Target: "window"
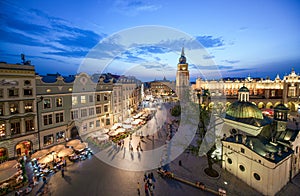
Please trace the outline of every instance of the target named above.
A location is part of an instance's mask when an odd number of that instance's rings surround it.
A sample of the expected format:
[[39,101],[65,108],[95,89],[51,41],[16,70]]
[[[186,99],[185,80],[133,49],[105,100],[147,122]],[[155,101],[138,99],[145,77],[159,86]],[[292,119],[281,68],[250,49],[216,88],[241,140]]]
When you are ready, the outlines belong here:
[[4,105],[2,104],[0,104],[0,116],[3,116],[4,114]]
[[12,122],[11,125],[11,135],[21,134],[19,133],[21,133],[20,126],[20,122]]
[[81,109],[81,117],[87,117],[87,109]]
[[107,94],[104,94],[104,101],[107,101],[108,99],[108,98]]
[[81,104],[85,104],[86,102],[86,96],[81,96]]
[[33,112],[33,103],[31,102],[25,102],[24,107],[25,113],[29,112]]
[[43,116],[43,120],[44,126],[53,124],[52,119],[52,114],[48,114]]
[[243,165],[239,165],[239,169],[243,172],[245,171],[245,167]]
[[100,127],[100,120],[96,120],[96,127]]
[[49,98],[45,98],[44,100],[43,98],[43,107],[44,109],[48,109],[51,108],[51,100]]
[[89,95],[89,102],[94,102],[94,98],[93,95]]
[[229,164],[232,164],[232,159],[230,158],[228,158],[227,161]]
[[298,147],[300,146],[296,146],[296,149],[295,150],[297,155],[298,151]]
[[101,106],[97,106],[99,107],[96,107],[96,114],[101,114]]
[[259,181],[260,181],[261,178],[259,174],[255,173],[253,175],[256,180]]
[[44,136],[44,144],[45,146],[50,145],[54,143],[54,139],[53,134],[48,135]]
[[96,97],[97,102],[98,101],[101,101],[100,95],[99,93]]
[[56,122],[57,123],[59,123],[64,121],[63,114],[63,112],[59,112],[61,113],[57,113],[55,114]]
[[0,89],[0,98],[3,98],[3,89]]
[[56,107],[62,107],[63,105],[63,100],[60,96],[60,98],[56,98]]
[[33,119],[27,119],[29,120],[25,120],[26,133],[27,132],[34,131],[34,123]]
[[108,117],[106,120],[106,125],[110,125],[110,119]]
[[49,93],[51,92],[51,89],[47,89],[46,92]]
[[89,108],[89,116],[93,116],[95,113],[95,112],[94,108]]
[[94,128],[94,122],[90,122],[89,125],[90,128]]
[[0,122],[0,137],[5,137],[6,133],[6,129],[5,122]]
[[108,105],[104,105],[104,112],[108,112]]
[[78,110],[73,110],[75,111],[71,111],[71,116],[72,120],[80,118],[78,116]]
[[245,149],[243,148],[241,148],[241,153],[245,153]]
[[9,107],[10,105],[10,114],[17,114],[19,112],[18,107],[18,103],[10,103]]
[[56,135],[56,142],[60,142],[65,141],[65,131],[59,131],[61,132],[57,132]]
[[25,80],[24,82],[24,86],[28,86],[31,85],[31,81],[29,80]]
[[24,96],[31,96],[33,94],[32,89],[25,89],[23,90]]
[[73,97],[72,98],[72,105],[77,105],[78,104],[78,100],[76,96],[75,96]]
[[8,93],[9,97],[15,97],[19,96],[19,92],[18,89],[14,88],[12,89],[8,89]]

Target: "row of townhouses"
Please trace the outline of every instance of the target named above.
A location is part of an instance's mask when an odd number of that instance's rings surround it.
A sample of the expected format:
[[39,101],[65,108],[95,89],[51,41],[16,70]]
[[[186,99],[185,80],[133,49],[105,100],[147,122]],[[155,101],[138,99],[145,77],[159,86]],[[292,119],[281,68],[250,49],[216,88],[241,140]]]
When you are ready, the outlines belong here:
[[30,153],[31,151],[46,148],[64,142],[68,139],[75,138],[104,128],[108,128],[116,122],[121,122],[127,118],[138,109],[139,104],[141,100],[141,82],[133,77],[128,77],[109,74],[99,74],[89,75],[85,73],[80,73],[75,75],[65,76],[58,74],[37,75],[35,71],[35,67],[31,65],[24,65],[0,63],[0,160],[2,160]]

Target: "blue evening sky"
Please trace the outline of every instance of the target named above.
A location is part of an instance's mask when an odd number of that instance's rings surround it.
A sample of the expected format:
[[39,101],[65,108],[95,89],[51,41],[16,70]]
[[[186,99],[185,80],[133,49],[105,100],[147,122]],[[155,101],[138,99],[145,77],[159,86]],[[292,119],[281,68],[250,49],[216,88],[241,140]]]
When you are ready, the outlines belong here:
[[33,0],[24,1],[18,0],[1,0],[0,5],[0,61],[11,63],[21,63],[20,54],[24,52],[27,60],[31,60],[39,74],[54,73],[58,72],[64,75],[73,74],[83,71],[90,73],[106,71],[118,74],[134,75],[140,79],[144,80],[162,79],[164,75],[169,79],[174,80],[182,45],[186,48],[185,53],[190,66],[191,78],[202,77],[212,78],[225,77],[245,77],[249,74],[254,77],[269,77],[274,78],[278,72],[281,78],[294,67],[296,72],[300,72],[300,1],[294,0],[189,0],[182,1],[170,0],[161,1],[155,0],[91,0],[87,1],[71,0],[53,0],[49,1]]

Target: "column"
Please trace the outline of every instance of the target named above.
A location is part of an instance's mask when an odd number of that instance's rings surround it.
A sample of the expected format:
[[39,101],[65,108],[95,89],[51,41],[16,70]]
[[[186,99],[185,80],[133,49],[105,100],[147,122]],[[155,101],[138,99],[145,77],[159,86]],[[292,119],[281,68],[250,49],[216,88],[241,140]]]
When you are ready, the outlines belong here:
[[25,112],[24,105],[24,101],[19,101],[19,107],[18,105],[19,109],[19,113],[23,114]]
[[6,131],[5,129],[6,133],[6,137],[10,137],[11,135],[11,126],[9,120],[7,120],[5,121],[5,125]]
[[26,131],[25,120],[24,118],[21,118],[20,127],[21,130],[21,134],[25,134]]
[[10,115],[9,104],[9,102],[5,102],[4,105],[4,114],[5,116]]

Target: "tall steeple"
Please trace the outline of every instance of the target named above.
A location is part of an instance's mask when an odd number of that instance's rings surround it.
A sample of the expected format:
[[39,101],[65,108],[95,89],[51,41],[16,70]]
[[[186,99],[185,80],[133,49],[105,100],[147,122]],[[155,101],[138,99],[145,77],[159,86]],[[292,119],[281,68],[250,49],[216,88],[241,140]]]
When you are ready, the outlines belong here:
[[176,83],[176,93],[178,97],[180,100],[184,99],[183,95],[184,96],[188,94],[187,91],[189,88],[189,77],[188,64],[186,61],[186,59],[184,51],[184,47],[182,47],[181,56],[180,54],[179,62],[177,66]]

